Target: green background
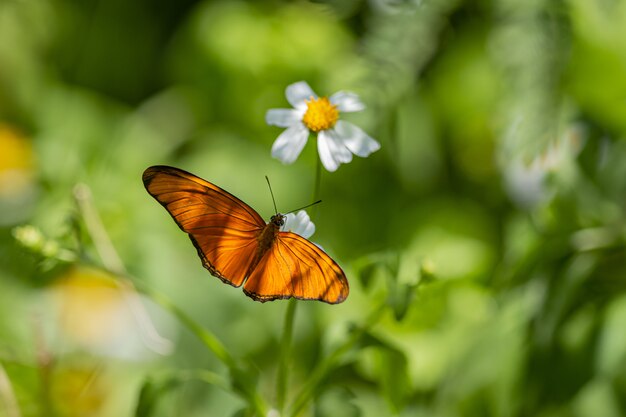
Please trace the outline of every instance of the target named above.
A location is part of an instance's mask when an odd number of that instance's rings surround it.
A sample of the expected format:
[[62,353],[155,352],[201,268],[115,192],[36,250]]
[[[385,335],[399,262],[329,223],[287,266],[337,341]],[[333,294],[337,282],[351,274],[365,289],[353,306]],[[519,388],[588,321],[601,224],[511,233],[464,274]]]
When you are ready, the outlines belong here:
[[[262,413],[276,417],[275,381],[281,357],[281,337],[287,302],[258,303],[207,274],[187,237],[144,189],[140,175],[149,165],[168,164],[193,172],[238,196],[269,220],[274,208],[263,176],[270,177],[279,211],[285,212],[311,202],[318,156],[313,135],[299,159],[289,167],[270,157],[270,147],[282,130],[264,123],[267,109],[289,107],[283,93],[286,85],[305,79],[320,96],[346,89],[358,93],[367,106],[365,111],[344,116],[382,143],[380,151],[322,174],[313,238],[344,268],[352,289],[348,300],[335,306],[314,302],[298,302],[288,380],[286,416],[303,388],[311,388],[301,416],[532,416],[615,417],[626,415],[626,1],[546,0],[296,1],[0,0],[0,416],[255,416],[248,393],[255,392],[263,401]],[[176,307],[221,342],[242,367],[240,374],[214,352],[176,312]],[[119,283],[132,282],[144,295],[119,290]],[[163,307],[155,293],[164,295],[175,307]]]

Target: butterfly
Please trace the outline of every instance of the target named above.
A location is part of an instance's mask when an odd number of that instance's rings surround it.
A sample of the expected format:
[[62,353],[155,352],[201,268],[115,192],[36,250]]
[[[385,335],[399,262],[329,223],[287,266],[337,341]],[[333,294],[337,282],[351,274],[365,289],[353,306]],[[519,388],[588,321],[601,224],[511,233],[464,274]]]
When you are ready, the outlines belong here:
[[251,207],[225,190],[186,171],[168,166],[151,166],[143,174],[143,182],[146,189],[169,213],[181,230],[187,233],[196,248],[203,265],[214,276],[235,287],[243,286],[244,293],[256,301],[264,302],[279,299],[295,298],[306,300],[318,300],[332,304],[344,302],[349,292],[348,281],[342,269],[319,247],[297,234],[280,230],[286,217],[279,213],[273,215],[268,223]]

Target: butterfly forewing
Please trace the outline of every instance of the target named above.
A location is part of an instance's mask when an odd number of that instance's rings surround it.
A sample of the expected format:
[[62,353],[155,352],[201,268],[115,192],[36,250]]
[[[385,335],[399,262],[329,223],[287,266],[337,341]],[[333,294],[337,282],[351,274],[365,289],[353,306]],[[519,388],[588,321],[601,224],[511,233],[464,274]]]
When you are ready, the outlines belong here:
[[341,268],[325,253],[318,247],[299,235],[288,232],[279,232],[276,225],[265,223],[258,213],[239,199],[213,184],[180,169],[164,166],[153,166],[144,171],[143,181],[147,190],[170,214],[181,229],[187,233],[195,246],[204,266],[214,275],[233,286],[241,286],[245,280],[244,291],[250,297],[261,302],[294,297],[301,299],[318,300],[333,304],[342,302],[347,297],[349,289],[347,280]]
[[243,282],[250,263],[256,253],[258,235],[265,226],[263,219],[250,207],[224,190],[187,172],[171,167],[157,166],[148,168],[143,175],[144,185],[149,193],[164,206],[182,230],[189,234],[190,238],[196,247],[203,264],[213,275],[234,286],[240,286]]

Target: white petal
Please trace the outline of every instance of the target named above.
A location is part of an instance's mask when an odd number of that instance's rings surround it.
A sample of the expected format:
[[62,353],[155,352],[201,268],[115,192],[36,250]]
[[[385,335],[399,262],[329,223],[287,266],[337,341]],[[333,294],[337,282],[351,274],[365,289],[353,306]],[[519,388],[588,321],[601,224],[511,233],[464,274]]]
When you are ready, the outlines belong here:
[[290,85],[286,89],[286,97],[291,105],[298,109],[306,107],[305,100],[308,100],[312,97],[317,98],[317,96],[308,84],[304,81],[300,81]]
[[361,157],[366,157],[372,153],[380,149],[380,144],[368,135],[361,129],[353,124],[341,120],[336,123],[334,128],[345,146],[353,153]]
[[297,214],[289,213],[285,215],[285,221],[282,227],[281,226],[281,231],[286,231],[295,233],[307,239],[313,234],[315,230],[315,226],[311,221],[308,215],[305,210],[300,210]]
[[317,140],[318,144],[318,151],[320,159],[324,167],[330,172],[334,172],[338,168],[339,164],[334,158],[330,150],[329,139],[326,135],[322,135],[323,132],[319,132]]
[[318,150],[322,163],[327,170],[331,172],[335,171],[341,163],[349,163],[352,159],[352,154],[346,146],[342,142],[335,131],[331,129],[319,132],[318,135]]
[[280,231],[288,232],[292,232],[296,223],[296,217],[297,216],[292,213],[286,213],[284,217],[284,222],[282,226],[280,227]]
[[300,210],[296,215],[298,222],[299,228],[298,234],[308,239],[310,236],[314,234],[315,230],[315,224],[311,221],[309,216],[305,210]]
[[271,109],[267,111],[265,118],[267,124],[282,127],[288,127],[300,121],[301,117],[300,112],[296,110],[290,109]]
[[297,123],[284,131],[275,141],[272,147],[271,153],[273,157],[278,159],[285,164],[291,164],[296,160],[306,143],[309,133],[308,129],[301,123]]
[[363,110],[365,106],[360,100],[357,94],[350,92],[341,91],[332,95],[329,99],[332,104],[336,105],[340,112],[355,112]]
[[307,239],[314,234],[315,230],[315,226],[313,222],[308,222],[310,223],[307,223],[302,232],[301,235]]

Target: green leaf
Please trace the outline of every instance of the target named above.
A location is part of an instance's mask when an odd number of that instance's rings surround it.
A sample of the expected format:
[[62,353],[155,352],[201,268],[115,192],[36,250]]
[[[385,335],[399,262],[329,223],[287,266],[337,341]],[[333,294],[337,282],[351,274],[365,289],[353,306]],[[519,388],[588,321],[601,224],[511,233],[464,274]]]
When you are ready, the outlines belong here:
[[192,380],[199,380],[211,385],[219,387],[225,390],[228,390],[227,382],[219,375],[209,371],[198,369],[199,370],[181,371],[176,371],[157,377],[148,375],[141,388],[135,412],[135,417],[149,417],[154,414],[158,402],[164,395],[177,388],[186,382]]
[[387,346],[381,350],[380,378],[382,390],[392,409],[396,413],[400,412],[404,407],[410,394],[410,383],[407,365],[407,359],[405,353],[397,349],[393,348]]
[[136,409],[135,410],[135,417],[149,417],[153,415],[158,401],[167,393],[181,384],[180,380],[176,378],[167,378],[161,381],[157,381],[152,377],[148,377],[144,382],[140,391]]

